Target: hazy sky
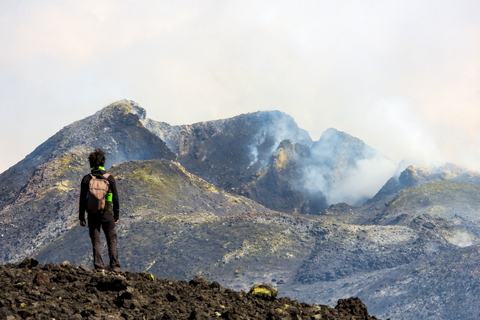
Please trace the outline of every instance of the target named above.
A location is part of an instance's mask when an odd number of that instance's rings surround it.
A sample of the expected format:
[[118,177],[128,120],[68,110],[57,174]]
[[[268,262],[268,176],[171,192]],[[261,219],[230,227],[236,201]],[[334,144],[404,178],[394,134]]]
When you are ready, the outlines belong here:
[[359,138],[394,160],[411,159],[427,162],[452,162],[480,171],[480,0],[392,0],[230,1],[226,0],[178,1],[61,0],[29,1],[0,1],[0,173],[15,164],[66,125],[89,116],[112,102],[123,99],[134,100],[146,109],[149,118],[175,125],[231,117],[241,113],[276,109],[290,114],[316,141],[325,129],[333,127]]

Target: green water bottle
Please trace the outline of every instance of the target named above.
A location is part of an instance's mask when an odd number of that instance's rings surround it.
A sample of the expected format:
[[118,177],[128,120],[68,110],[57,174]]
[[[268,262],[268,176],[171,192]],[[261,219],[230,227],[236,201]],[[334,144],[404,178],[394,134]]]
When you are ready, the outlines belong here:
[[112,211],[113,209],[113,201],[112,203],[113,198],[113,194],[111,193],[107,193],[106,196],[105,211]]

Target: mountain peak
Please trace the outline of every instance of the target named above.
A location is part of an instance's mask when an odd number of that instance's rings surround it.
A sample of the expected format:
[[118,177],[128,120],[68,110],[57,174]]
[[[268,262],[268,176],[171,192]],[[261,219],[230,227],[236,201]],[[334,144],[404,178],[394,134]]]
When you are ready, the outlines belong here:
[[253,174],[267,165],[270,157],[274,154],[281,142],[286,139],[296,143],[311,145],[312,141],[307,132],[299,127],[291,116],[276,110],[241,114],[231,118],[196,123],[189,125],[170,126],[163,123],[155,122],[151,120],[144,122],[149,129],[166,142],[170,149],[178,154],[178,160],[189,171],[225,189],[231,190],[250,179]]
[[[105,107],[95,114],[94,117],[97,117],[99,121],[102,121],[122,118],[125,117],[130,117],[132,121],[138,122],[139,121],[144,121],[146,118],[146,110],[132,100],[125,99],[113,103]],[[135,116],[131,118],[131,115]]]
[[329,128],[323,132],[317,144],[324,145],[331,145],[335,147],[343,147],[347,145],[358,147],[363,147],[367,146],[362,140],[352,136],[342,131],[340,131],[334,128]]
[[466,169],[450,163],[447,163],[438,167],[424,167],[422,166],[410,165],[406,168],[397,176],[393,177],[387,181],[374,198],[379,198],[387,195],[394,194],[402,190],[404,190],[427,183],[447,181],[478,183],[480,182],[480,176],[478,173],[469,171]]
[[330,128],[323,132],[319,140],[313,144],[312,149],[313,154],[319,159],[323,159],[327,163],[333,164],[334,163],[342,163],[345,161],[352,163],[358,159],[366,159],[375,157],[377,153],[374,149],[366,144],[361,140],[346,133],[333,128]]

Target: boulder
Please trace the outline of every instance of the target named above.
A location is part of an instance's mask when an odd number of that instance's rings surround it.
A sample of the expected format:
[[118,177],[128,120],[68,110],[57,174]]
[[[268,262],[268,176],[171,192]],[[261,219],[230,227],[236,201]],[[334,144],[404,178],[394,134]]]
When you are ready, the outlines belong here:
[[275,300],[278,296],[278,289],[274,288],[273,285],[269,284],[256,284],[251,289],[250,288],[249,295],[263,299],[269,301]]

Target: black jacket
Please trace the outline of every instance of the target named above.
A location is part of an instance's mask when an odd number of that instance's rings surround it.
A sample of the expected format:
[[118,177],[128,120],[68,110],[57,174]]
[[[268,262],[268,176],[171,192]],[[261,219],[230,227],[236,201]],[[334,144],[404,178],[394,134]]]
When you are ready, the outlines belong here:
[[[87,202],[87,195],[89,187],[89,183],[91,179],[90,174],[83,177],[81,184],[81,187],[79,205],[79,221],[85,221],[85,214]],[[112,197],[113,207],[114,219],[115,221],[119,220],[119,199],[116,184],[115,178],[111,175],[106,179],[109,181],[110,189],[111,194],[112,192],[113,199]],[[102,175],[106,173],[106,171],[97,169],[91,171],[91,174],[96,175]]]

